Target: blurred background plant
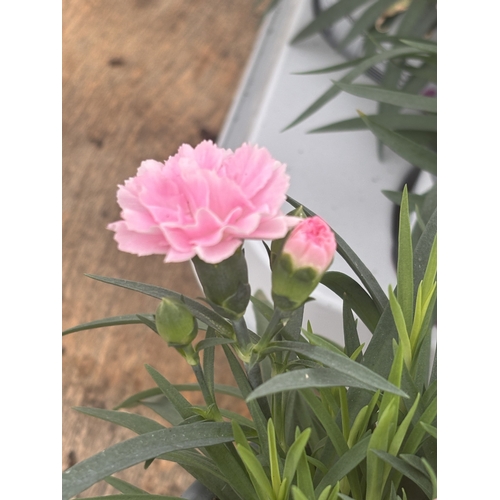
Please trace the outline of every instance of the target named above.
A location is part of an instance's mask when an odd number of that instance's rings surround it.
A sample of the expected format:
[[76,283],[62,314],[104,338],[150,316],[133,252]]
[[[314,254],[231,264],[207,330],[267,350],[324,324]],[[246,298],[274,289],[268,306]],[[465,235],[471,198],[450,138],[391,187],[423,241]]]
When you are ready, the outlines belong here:
[[[357,110],[358,115],[351,119],[334,122],[312,129],[309,133],[326,133],[369,129],[378,139],[378,155],[383,158],[383,145],[387,146],[414,167],[401,185],[407,185],[410,192],[410,208],[416,215],[417,224],[414,231],[414,239],[418,238],[437,205],[437,2],[433,0],[341,0],[334,2],[322,0],[311,0],[315,18],[303,27],[294,37],[291,43],[297,44],[316,34],[321,34],[333,50],[341,53],[348,60],[343,64],[306,71],[302,75],[344,73],[341,78],[333,79],[330,88],[311,103],[285,130],[297,125],[315,113],[342,92],[378,102],[378,113],[366,116],[362,110]],[[423,193],[411,193],[422,172],[427,172],[431,180]],[[401,197],[401,192],[382,191],[393,203],[398,204]],[[352,83],[363,74],[373,80],[371,85]],[[398,209],[396,207],[393,228],[397,230]]]

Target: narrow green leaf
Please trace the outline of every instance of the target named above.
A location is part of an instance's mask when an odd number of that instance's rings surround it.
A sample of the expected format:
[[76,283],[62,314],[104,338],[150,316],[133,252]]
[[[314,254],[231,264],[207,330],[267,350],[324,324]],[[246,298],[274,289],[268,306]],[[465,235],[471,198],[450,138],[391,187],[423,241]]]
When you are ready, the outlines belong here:
[[361,362],[363,357],[362,351],[360,350],[361,346],[357,330],[355,321],[348,303],[344,301],[343,306],[343,324],[344,334],[345,352],[352,360],[354,354],[359,350],[360,359],[359,362]]
[[292,489],[293,499],[296,500],[312,500],[310,499],[314,497],[308,496],[301,491],[297,486],[293,485],[292,484]]
[[131,396],[118,405],[113,408],[115,410],[126,408],[134,407],[142,403],[142,399],[143,400],[163,394],[159,387],[153,387],[155,388],[148,389],[137,393]]
[[410,369],[412,365],[412,350],[405,320],[402,309],[392,290],[392,287],[389,287],[389,295],[391,311],[398,331],[399,339],[404,359],[407,367]]
[[336,483],[346,476],[366,458],[368,447],[371,436],[368,435],[339,457],[332,467],[328,471],[316,487],[315,492],[317,496],[327,485]]
[[[290,382],[295,381],[299,384],[306,384],[296,388],[313,387],[310,382],[311,378],[318,382],[318,387],[330,387],[337,386],[360,387],[375,391],[379,389],[403,396],[407,396],[402,391],[382,377],[346,356],[325,350],[319,347],[297,342],[280,341],[272,344],[265,352],[282,351],[290,350],[323,364],[329,368],[321,368],[298,370],[277,375],[255,390],[265,392],[279,382],[285,388]],[[344,383],[329,384],[336,376],[338,381],[344,376]],[[252,400],[255,396],[255,392],[251,396]]]
[[[356,254],[336,231],[334,231],[337,244],[337,252],[346,262],[349,266],[359,278],[371,296],[375,304],[380,312],[383,312],[388,302],[387,298],[379,284],[371,272]],[[289,196],[287,196],[287,201],[297,209],[301,205],[308,216],[312,216],[316,215],[313,211],[306,207]]]
[[331,73],[339,71],[353,67],[367,59],[367,57],[363,57],[354,59],[335,65],[308,71],[298,72],[292,73],[295,75],[311,75],[320,74]]
[[367,1],[365,0],[340,0],[327,9],[326,9],[317,16],[295,35],[291,42],[293,44],[297,43],[327,28],[332,24],[338,21],[361,5]]
[[423,51],[430,52],[437,54],[437,45],[435,42],[427,41],[417,41],[413,40],[401,39],[401,42],[411,47],[419,49]]
[[434,426],[427,424],[423,422],[419,422],[419,425],[421,425],[427,433],[437,439],[437,428]]
[[121,426],[129,429],[139,434],[143,434],[157,430],[165,429],[165,427],[154,420],[140,415],[120,411],[83,407],[74,407],[73,409],[81,413],[101,419]]
[[63,489],[62,500],[68,500],[97,482],[119,471],[171,451],[204,447],[232,441],[233,437],[231,424],[223,422],[204,422],[164,429],[143,434],[115,445],[81,462],[66,470],[63,474]]
[[375,455],[399,472],[410,479],[422,489],[429,499],[431,498],[432,490],[432,486],[428,478],[420,471],[408,464],[403,460],[388,453],[381,450],[371,450]]
[[135,291],[160,299],[164,297],[172,297],[183,301],[195,317],[207,325],[211,326],[223,336],[232,338],[234,335],[234,331],[231,325],[219,315],[196,301],[186,297],[176,292],[156,286],[133,281],[86,274],[90,278],[120,287]]
[[[269,452],[267,442],[267,421],[257,401],[254,401],[248,404],[248,407],[256,428],[258,434],[261,453],[264,457],[269,457]],[[245,398],[251,393],[252,388],[244,371],[235,356],[227,345],[222,345],[231,370],[243,397]]]
[[433,499],[437,498],[437,476],[435,471],[431,466],[428,461],[423,458],[421,460],[431,481],[432,487],[432,493],[431,498]]
[[335,85],[343,91],[355,96],[389,104],[403,108],[425,111],[433,113],[437,113],[437,99],[420,95],[411,94],[397,90],[391,90],[374,85],[356,84],[351,84],[340,82],[335,82]]
[[349,305],[371,332],[373,332],[380,318],[380,314],[373,300],[368,294],[357,282],[347,275],[340,272],[331,271],[324,274],[320,282],[330,289],[345,301],[347,301]]
[[[311,433],[311,429],[309,428],[302,431],[298,436],[293,444],[289,448],[286,456],[285,463],[283,471],[283,481],[287,481],[288,485],[291,485],[295,475],[300,459],[309,439]],[[285,497],[287,496],[285,493]]]
[[409,211],[408,190],[405,184],[403,191],[400,209],[399,223],[398,242],[397,277],[397,301],[401,307],[406,327],[406,337],[411,330],[414,314],[413,310],[414,304],[413,260],[413,252]]
[[329,412],[314,393],[312,389],[300,390],[301,397],[302,396],[323,426],[335,450],[339,456],[347,452],[349,448],[341,431]]
[[311,499],[315,499],[314,487],[309,466],[305,449],[304,449],[301,454],[297,468],[297,484],[301,491],[306,494],[306,498]]
[[365,31],[373,27],[378,18],[384,13],[386,9],[393,5],[394,1],[392,0],[378,0],[366,9],[354,22],[350,28],[346,37],[340,42],[339,48],[344,48],[357,38],[358,36],[363,35]]
[[164,377],[159,372],[149,365],[146,365],[146,369],[153,379],[164,394],[174,406],[175,408],[184,419],[189,417],[194,414],[191,403],[183,397],[177,389]]
[[376,450],[387,451],[393,430],[395,417],[397,418],[397,399],[393,399],[382,412],[379,418],[376,426],[371,436],[367,454],[367,461],[366,478],[367,482],[366,491],[366,500],[381,500],[385,484],[384,471],[385,467],[378,455],[372,453]]
[[437,210],[435,210],[427,223],[424,231],[420,237],[414,251],[414,272],[415,294],[419,283],[424,279],[425,273],[434,242],[437,231]]
[[266,498],[273,499],[274,495],[272,487],[268,479],[262,466],[259,461],[252,452],[247,448],[238,444],[236,447],[239,454],[251,478],[253,484],[259,494],[259,498],[263,499]]
[[[387,50],[367,58],[359,64],[340,80],[341,83],[349,83],[353,81],[371,67],[381,62],[397,57],[420,53],[419,49],[408,47],[398,47],[398,48]],[[300,123],[313,114],[340,93],[341,89],[335,84],[315,101],[298,117],[283,130],[287,130]]]
[[380,389],[399,394],[405,396],[405,393],[393,386],[386,381],[382,383],[371,380],[367,381],[338,371],[331,368],[306,368],[281,374],[266,382],[253,391],[247,399],[247,401],[251,401],[257,398],[286,391],[307,388],[334,387],[344,386],[361,388],[374,391]]
[[[437,116],[434,114],[427,114],[423,115],[411,114],[383,115],[376,114],[367,116],[370,120],[377,124],[385,127],[391,130],[401,130],[424,131],[437,132]],[[343,131],[367,130],[367,124],[359,117],[349,119],[344,120],[327,125],[308,131],[308,133],[338,132]]]
[[267,428],[268,434],[269,457],[270,467],[271,482],[273,491],[275,496],[278,497],[281,482],[281,478],[279,464],[279,460],[276,441],[276,436],[274,424],[272,419],[269,419]]
[[[81,331],[112,326],[119,326],[124,325],[139,324],[143,323],[143,319],[139,318],[137,314],[133,314],[129,315],[123,315],[105,318],[98,320],[93,321],[76,326],[63,331],[63,336],[69,334]],[[153,315],[151,314],[146,313],[141,316],[148,317],[153,317]]]
[[[215,363],[215,347],[206,347],[204,351],[203,358],[203,373],[204,371],[207,386],[213,397],[215,397],[214,393]],[[205,340],[209,340],[216,337],[216,333],[214,329],[208,326],[205,337]]]
[[[420,425],[415,425],[413,429],[405,443],[402,450],[402,453],[407,454],[414,454],[419,448],[426,433],[426,430]],[[437,398],[435,398],[429,405],[424,412],[419,420],[419,423],[422,422],[426,424],[432,424],[437,414]]]
[[125,481],[115,477],[111,476],[104,478],[105,481],[119,491],[124,494],[138,494],[149,495],[149,493]]
[[399,134],[373,122],[360,112],[358,112],[367,125],[377,138],[397,154],[410,163],[434,175],[437,173],[437,157],[436,153],[406,138]]
[[395,456],[397,455],[408,430],[414,415],[417,409],[420,399],[420,394],[418,394],[413,405],[410,410],[399,425],[389,447],[388,452]]
[[208,338],[210,339],[205,339],[198,342],[196,346],[196,351],[198,352],[204,349],[210,348],[218,345],[227,344],[232,344],[236,342],[237,341],[233,339],[223,338]]

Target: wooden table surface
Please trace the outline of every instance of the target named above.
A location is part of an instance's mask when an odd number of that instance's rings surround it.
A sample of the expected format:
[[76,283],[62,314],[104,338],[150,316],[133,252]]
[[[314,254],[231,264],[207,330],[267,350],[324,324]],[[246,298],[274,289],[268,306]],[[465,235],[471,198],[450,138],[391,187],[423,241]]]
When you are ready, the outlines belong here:
[[[184,142],[193,145],[206,138],[215,139],[221,128],[256,37],[263,9],[253,0],[78,0],[63,0],[63,327],[68,328],[77,324],[109,316],[139,312],[154,312],[158,301],[145,296],[98,282],[84,276],[88,273],[134,280],[162,286],[192,297],[201,295],[189,263],[164,264],[161,256],[141,257],[119,252],[107,224],[120,218],[116,200],[116,186],[134,174],[141,161],[147,159],[166,160]],[[148,362],[174,383],[194,380],[190,370],[178,354],[144,326],[124,326],[81,332],[64,337],[62,358],[63,390],[62,470],[113,444],[134,436],[132,432],[76,412],[72,406],[89,406],[110,409],[131,394],[155,385],[143,366]],[[177,464],[156,460],[147,471],[140,465],[116,475],[152,493],[179,495],[193,480]],[[115,489],[102,482],[83,493],[81,497],[117,493]],[[223,369],[218,381],[232,383],[227,370]],[[228,398],[222,404],[238,410],[238,403]],[[155,416],[145,409],[139,411],[146,416]],[[187,396],[197,402],[195,393]]]

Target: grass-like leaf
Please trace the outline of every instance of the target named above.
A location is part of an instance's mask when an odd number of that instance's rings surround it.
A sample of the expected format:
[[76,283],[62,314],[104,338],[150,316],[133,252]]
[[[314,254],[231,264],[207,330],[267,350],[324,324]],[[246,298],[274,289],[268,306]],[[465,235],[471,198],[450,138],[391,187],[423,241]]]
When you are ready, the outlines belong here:
[[[369,68],[379,63],[396,57],[407,56],[419,53],[421,50],[411,47],[399,47],[379,53],[367,58],[348,73],[338,82],[343,83],[350,83],[365,72]],[[320,109],[327,103],[339,94],[342,91],[338,85],[334,84],[330,88],[315,101],[291,123],[283,130],[289,129],[300,123]]]
[[320,282],[327,287],[348,303],[353,310],[359,317],[372,333],[373,333],[380,318],[380,314],[373,300],[368,294],[357,282],[347,275],[340,272],[331,271],[324,274]]
[[[433,132],[437,132],[437,116],[434,114],[426,114],[424,115],[410,114],[382,115],[376,114],[367,116],[370,120],[377,124],[385,127],[391,130],[429,131]],[[327,125],[311,130],[307,133],[339,132],[344,131],[367,130],[367,125],[360,117],[356,117]]]
[[411,230],[409,210],[408,190],[406,184],[403,189],[400,210],[398,240],[397,279],[397,300],[401,308],[406,326],[407,336],[411,329],[414,314],[413,311],[414,293],[413,272],[413,254]]
[[424,473],[413,467],[403,460],[388,453],[381,450],[372,450],[372,452],[389,465],[407,477],[420,487],[430,500],[432,497],[432,487],[431,483]]
[[366,456],[371,435],[368,435],[339,457],[332,467],[326,473],[315,489],[316,496],[328,485],[335,483],[345,477],[366,458]]
[[229,323],[216,313],[194,300],[186,297],[176,292],[156,286],[133,281],[87,274],[86,276],[99,281],[142,293],[160,299],[167,297],[172,297],[184,302],[194,316],[207,325],[212,327],[219,332],[223,336],[232,338],[234,334],[234,330]]
[[[375,391],[379,389],[384,390],[405,396],[405,393],[383,379],[381,383],[378,378],[375,383],[372,376],[367,380],[363,377],[350,375],[331,368],[308,368],[291,371],[286,373],[277,375],[257,388],[248,396],[247,401],[251,401],[257,398],[286,391],[308,388],[333,387],[345,386],[352,387],[356,387],[368,390]],[[362,367],[362,365],[355,363],[358,366]]]
[[143,434],[115,445],[81,462],[66,470],[63,474],[63,489],[62,500],[68,500],[97,482],[119,471],[171,451],[205,447],[232,441],[233,437],[231,424],[223,422],[202,422],[176,427],[163,429]]
[[121,426],[129,429],[139,434],[143,434],[157,430],[165,429],[165,427],[154,420],[140,415],[120,411],[83,407],[74,407],[73,409],[81,413],[101,419]]
[[434,175],[437,175],[437,157],[436,153],[404,137],[400,134],[395,132],[375,123],[362,113],[358,112],[367,125],[369,129],[373,132],[376,137],[397,154],[410,163]]
[[294,44],[299,42],[315,34],[320,32],[341,19],[367,1],[365,0],[340,0],[327,9],[326,9],[303,28],[293,38],[291,43]]
[[121,479],[111,476],[103,479],[109,484],[119,491],[124,494],[137,494],[150,495],[149,493]]
[[437,99],[420,95],[416,95],[396,90],[390,90],[373,85],[357,84],[350,84],[336,81],[335,85],[345,92],[358,97],[385,103],[404,108],[437,113]]
[[[98,320],[96,320],[73,327],[65,330],[62,334],[65,335],[81,331],[100,328],[112,326],[118,326],[144,323],[144,320],[137,314],[132,314],[128,315],[123,315],[105,318]],[[147,313],[139,315],[154,321],[154,315]]]
[[146,369],[161,390],[164,394],[174,406],[175,408],[184,419],[194,415],[191,403],[180,394],[180,393],[167,379],[151,366],[146,365]]
[[223,338],[208,338],[210,339],[205,339],[200,341],[196,346],[196,351],[198,352],[205,349],[224,344],[231,344],[236,342],[237,341],[233,339]]
[[[363,355],[355,320],[353,316],[352,311],[347,302],[343,302],[343,321],[345,352],[351,359],[361,362],[363,358]],[[358,359],[353,355],[357,352],[359,352]]]
[[423,51],[430,52],[437,54],[437,43],[430,41],[418,41],[405,39],[401,39],[401,42],[411,47],[419,49]]
[[[380,390],[406,397],[407,395],[397,387],[373,371],[343,355],[314,346],[305,343],[281,341],[270,345],[268,352],[272,352],[277,350],[286,351],[292,351],[322,364],[327,367],[326,371],[321,369],[316,374],[313,368],[311,373],[303,372],[304,383],[306,383],[311,376],[318,376],[318,382],[335,377],[336,372],[339,379],[343,376],[350,380],[350,383],[340,384],[335,384],[331,387],[343,385],[346,386],[359,387],[374,391]],[[271,385],[280,377],[292,376],[300,381],[302,377],[297,374],[303,370],[297,370],[274,377],[265,384]],[[318,387],[328,387],[328,385],[318,385]],[[263,390],[261,385],[257,390]],[[311,385],[306,385],[302,387],[311,387]]]

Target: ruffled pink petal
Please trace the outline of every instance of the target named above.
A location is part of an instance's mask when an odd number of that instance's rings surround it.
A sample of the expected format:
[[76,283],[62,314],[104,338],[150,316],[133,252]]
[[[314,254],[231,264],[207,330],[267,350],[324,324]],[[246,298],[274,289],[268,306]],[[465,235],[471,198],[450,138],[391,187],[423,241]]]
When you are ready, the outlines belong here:
[[270,240],[282,238],[286,235],[290,228],[297,224],[301,220],[297,218],[283,215],[275,217],[264,219],[260,222],[258,228],[249,235],[248,238],[257,239],[270,239]]
[[218,244],[210,247],[204,246],[196,247],[196,252],[200,259],[208,263],[212,264],[216,264],[232,256],[237,249],[242,243],[242,241],[237,239],[227,239],[222,241]]
[[114,239],[117,241],[119,250],[135,254],[142,256],[156,254],[165,254],[169,252],[170,248],[161,232],[157,231],[150,233],[139,233],[128,229],[126,222],[122,221],[118,221],[108,225],[106,228],[115,232]]
[[196,254],[195,250],[191,249],[188,251],[184,252],[171,248],[169,252],[166,255],[164,261],[166,263],[183,262],[191,260]]

